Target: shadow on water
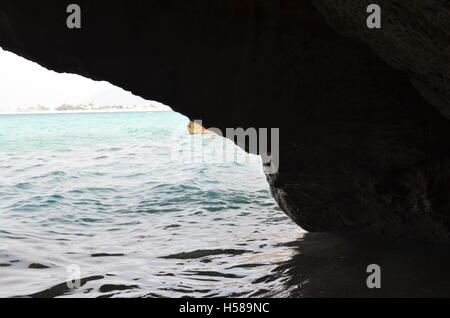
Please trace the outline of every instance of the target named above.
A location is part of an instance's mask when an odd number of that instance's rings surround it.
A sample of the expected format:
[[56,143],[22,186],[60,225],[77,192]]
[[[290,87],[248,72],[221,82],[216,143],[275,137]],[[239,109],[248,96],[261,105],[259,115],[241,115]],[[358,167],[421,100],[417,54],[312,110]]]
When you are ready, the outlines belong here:
[[[439,245],[408,241],[393,241],[385,239],[329,233],[311,233],[305,234],[304,238],[286,244],[295,249],[294,255],[288,260],[280,264],[266,279],[270,279],[276,273],[289,277],[285,284],[286,288],[291,289],[290,296],[296,297],[450,297],[450,261],[449,244]],[[367,277],[371,274],[366,272],[368,264],[378,264],[381,269],[381,289],[369,289],[366,284]]]

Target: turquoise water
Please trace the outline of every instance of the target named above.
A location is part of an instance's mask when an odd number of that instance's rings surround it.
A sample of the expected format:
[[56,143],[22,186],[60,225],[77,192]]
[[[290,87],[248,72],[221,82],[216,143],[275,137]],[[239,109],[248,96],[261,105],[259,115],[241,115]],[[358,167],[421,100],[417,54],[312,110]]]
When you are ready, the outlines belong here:
[[[258,157],[247,155],[226,140],[214,135],[190,136],[186,128],[189,119],[173,112],[121,113],[34,115],[0,115],[0,297],[203,297],[226,296],[313,297],[450,296],[450,256],[448,245],[430,245],[414,242],[394,242],[336,234],[306,234],[281,212],[271,196]],[[368,264],[379,264],[382,271],[382,289],[369,290],[366,285]],[[72,284],[78,277],[80,285]]]
[[[224,139],[214,135],[190,136],[187,130],[188,119],[174,112],[149,112],[145,113],[120,113],[29,115],[0,115],[0,297],[29,295],[64,296],[205,296],[250,295],[266,289],[273,294],[286,292],[275,288],[281,283],[277,280],[269,284],[252,282],[272,268],[278,259],[291,254],[291,247],[273,247],[303,233],[279,209],[270,194],[258,157],[247,155]],[[86,283],[79,289],[69,290],[63,287],[73,265],[77,265]]]

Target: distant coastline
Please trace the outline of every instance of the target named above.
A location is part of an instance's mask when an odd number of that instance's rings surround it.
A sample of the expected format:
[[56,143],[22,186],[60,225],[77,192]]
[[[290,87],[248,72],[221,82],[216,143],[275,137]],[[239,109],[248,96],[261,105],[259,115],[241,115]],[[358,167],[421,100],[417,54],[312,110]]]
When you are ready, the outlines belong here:
[[166,111],[173,111],[170,107],[163,105],[133,106],[95,106],[91,104],[87,105],[77,105],[75,106],[65,104],[55,108],[52,108],[41,106],[25,108],[19,108],[8,110],[0,111],[0,115],[33,114],[56,114],[79,113],[101,113],[124,112],[150,112],[157,111],[155,112]]

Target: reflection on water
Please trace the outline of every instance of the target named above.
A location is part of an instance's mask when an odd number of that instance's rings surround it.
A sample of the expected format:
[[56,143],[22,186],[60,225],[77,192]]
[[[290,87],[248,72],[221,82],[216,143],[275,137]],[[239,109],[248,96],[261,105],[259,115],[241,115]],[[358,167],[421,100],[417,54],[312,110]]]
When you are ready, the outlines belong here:
[[[91,262],[98,264],[103,271],[102,275],[90,275],[82,278],[80,290],[71,290],[63,280],[38,292],[29,294],[23,293],[11,296],[28,297],[180,297],[215,297],[220,296],[243,297],[450,297],[450,275],[448,271],[450,260],[447,246],[440,246],[407,241],[391,241],[353,235],[346,235],[331,233],[289,233],[289,236],[298,236],[294,241],[281,236],[263,238],[258,235],[241,242],[240,247],[225,249],[201,249],[160,256],[150,261],[153,267],[138,266],[124,254],[90,254]],[[19,260],[11,260],[1,266],[8,267],[25,275],[22,279],[27,280],[26,268],[32,268],[41,274],[42,279],[57,276],[58,269],[54,265],[28,264]],[[381,278],[382,284],[380,289],[368,289],[366,285],[367,276],[366,269],[369,264],[378,264],[381,268]],[[255,249],[254,241],[261,245]],[[15,283],[19,282],[21,278],[16,277]]]
[[[311,233],[303,235],[305,238],[282,244],[293,248],[292,257],[280,263],[277,267],[269,276],[273,276],[277,273],[286,277],[285,286],[290,289],[289,295],[293,297],[450,297],[450,274],[448,270],[450,263],[449,245],[436,245],[411,241],[398,241],[354,235],[347,235],[331,233]],[[381,268],[381,289],[368,289],[365,281],[369,275],[366,271],[368,264],[378,264]]]
[[[234,297],[397,296],[450,296],[448,268],[450,264],[449,247],[406,242],[397,243],[335,234],[306,234],[282,213],[271,196],[261,169],[261,162],[256,160],[249,162],[197,161],[186,163],[171,159],[170,154],[190,147],[192,138],[186,131],[187,119],[175,113],[44,115],[32,116],[0,116],[0,291],[0,297]],[[382,289],[369,291],[366,286],[366,266],[373,263],[381,265]],[[205,148],[221,149],[224,141],[216,136],[205,136]],[[80,289],[70,289],[66,282],[72,279],[72,268],[79,268]],[[170,137],[175,129],[182,129],[175,140]]]

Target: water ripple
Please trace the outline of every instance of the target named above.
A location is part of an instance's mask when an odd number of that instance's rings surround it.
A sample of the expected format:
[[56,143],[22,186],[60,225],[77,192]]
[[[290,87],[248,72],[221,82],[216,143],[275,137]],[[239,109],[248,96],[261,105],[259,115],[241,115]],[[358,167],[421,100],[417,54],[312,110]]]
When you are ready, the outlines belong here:
[[[307,235],[283,214],[272,198],[259,161],[245,163],[223,162],[201,162],[187,163],[173,155],[181,147],[190,148],[192,137],[186,132],[187,118],[172,112],[136,114],[81,114],[50,116],[0,116],[0,167],[2,174],[0,185],[0,297],[279,297],[367,295],[367,289],[362,290],[366,264],[379,260],[395,272],[387,275],[394,283],[376,295],[420,295],[449,295],[448,278],[449,254],[427,247],[418,250],[387,244],[358,244],[363,240],[324,235]],[[68,269],[74,265],[80,268],[81,287],[75,290],[68,287]],[[212,136],[204,139],[206,148],[223,149],[223,140]],[[412,273],[419,275],[407,282]]]

